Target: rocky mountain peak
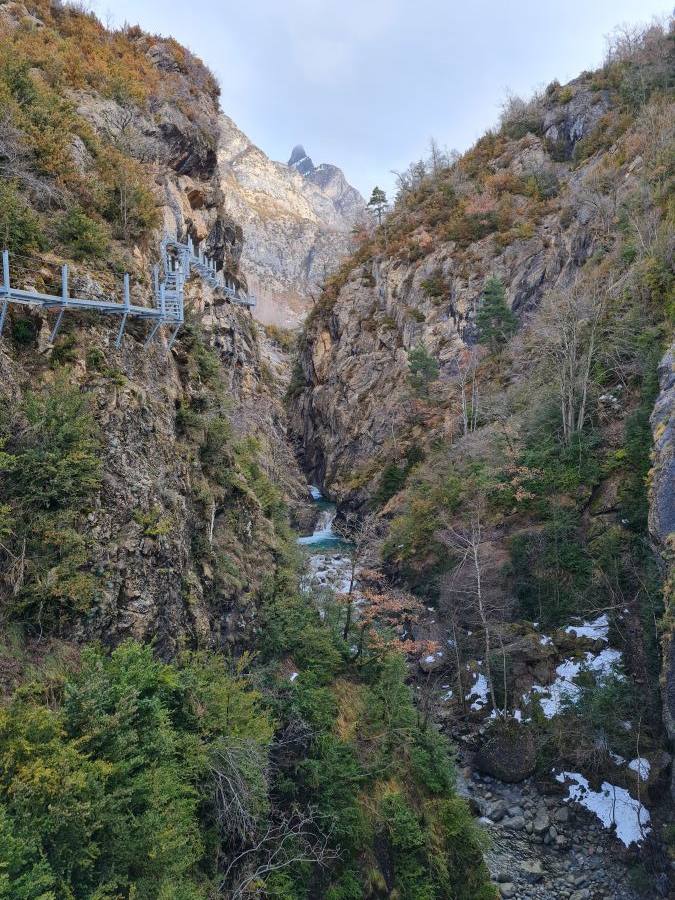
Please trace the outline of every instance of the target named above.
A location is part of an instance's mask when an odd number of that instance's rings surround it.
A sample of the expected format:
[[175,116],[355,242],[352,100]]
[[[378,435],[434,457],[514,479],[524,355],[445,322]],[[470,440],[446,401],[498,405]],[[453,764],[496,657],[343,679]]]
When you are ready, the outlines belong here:
[[351,250],[351,229],[365,211],[365,202],[357,190],[350,185],[339,168],[325,164],[315,166],[302,145],[294,146],[287,164],[273,161],[244,134],[229,117],[222,115],[218,158],[225,208],[242,224],[246,238],[244,254],[249,286],[258,299],[256,314],[262,321],[288,325],[297,323],[305,314],[325,277]]
[[287,164],[289,168],[293,168],[302,175],[307,175],[315,171],[315,167],[313,161],[307,154],[303,146],[300,143],[293,148],[291,155]]

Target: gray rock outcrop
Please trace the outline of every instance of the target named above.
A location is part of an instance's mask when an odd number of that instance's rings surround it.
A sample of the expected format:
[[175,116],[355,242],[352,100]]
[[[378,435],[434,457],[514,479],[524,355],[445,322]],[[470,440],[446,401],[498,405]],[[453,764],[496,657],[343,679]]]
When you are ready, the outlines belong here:
[[255,315],[262,321],[289,326],[297,324],[304,316],[327,274],[333,271],[351,247],[351,230],[365,211],[364,199],[348,183],[340,169],[329,165],[315,166],[301,146],[295,148],[287,165],[273,161],[246,136],[228,116],[221,116],[218,155],[224,209],[243,226],[245,240],[242,260],[251,290],[259,300]]
[[[675,600],[675,575],[673,563],[675,556],[675,427],[673,423],[673,412],[675,408],[675,344],[671,346],[659,365],[659,391],[651,418],[654,445],[650,492],[650,507],[649,520],[650,532],[661,554],[666,574],[664,591],[667,612],[664,618],[665,628],[662,642],[663,654],[663,665],[661,682],[664,726],[671,742],[675,741],[675,627],[673,623],[673,604]],[[675,771],[671,783],[671,793],[675,798]]]

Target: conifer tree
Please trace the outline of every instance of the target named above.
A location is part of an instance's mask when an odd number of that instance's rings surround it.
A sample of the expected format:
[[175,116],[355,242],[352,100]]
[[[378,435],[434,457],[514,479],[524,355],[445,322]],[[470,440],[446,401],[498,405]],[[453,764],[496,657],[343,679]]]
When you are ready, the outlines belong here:
[[377,186],[373,188],[370,200],[367,205],[374,211],[377,217],[379,225],[382,225],[382,216],[388,205],[386,193]]
[[408,352],[408,363],[410,372],[409,377],[412,386],[418,396],[424,397],[428,396],[429,388],[430,384],[438,378],[439,372],[439,366],[436,360],[422,343]]
[[500,279],[492,275],[486,282],[476,320],[478,336],[478,341],[489,346],[492,353],[501,349],[515,332],[517,327],[517,318],[507,304],[505,298],[505,289]]

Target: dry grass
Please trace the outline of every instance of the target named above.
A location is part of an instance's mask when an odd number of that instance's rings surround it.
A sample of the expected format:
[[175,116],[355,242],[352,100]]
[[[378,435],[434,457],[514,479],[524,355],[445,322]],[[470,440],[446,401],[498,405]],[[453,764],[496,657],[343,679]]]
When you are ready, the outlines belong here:
[[340,739],[345,742],[352,742],[356,740],[358,726],[363,717],[365,706],[362,686],[346,679],[338,679],[333,686],[333,691],[338,709],[336,720],[336,731]]

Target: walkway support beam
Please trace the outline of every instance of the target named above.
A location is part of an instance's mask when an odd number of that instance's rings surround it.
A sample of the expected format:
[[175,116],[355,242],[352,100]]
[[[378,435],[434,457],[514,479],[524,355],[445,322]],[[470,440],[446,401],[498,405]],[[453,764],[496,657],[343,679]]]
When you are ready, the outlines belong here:
[[4,298],[2,303],[2,307],[0,311],[0,337],[3,331],[9,302],[10,292],[9,254],[8,250],[4,249],[2,253],[3,287]]

